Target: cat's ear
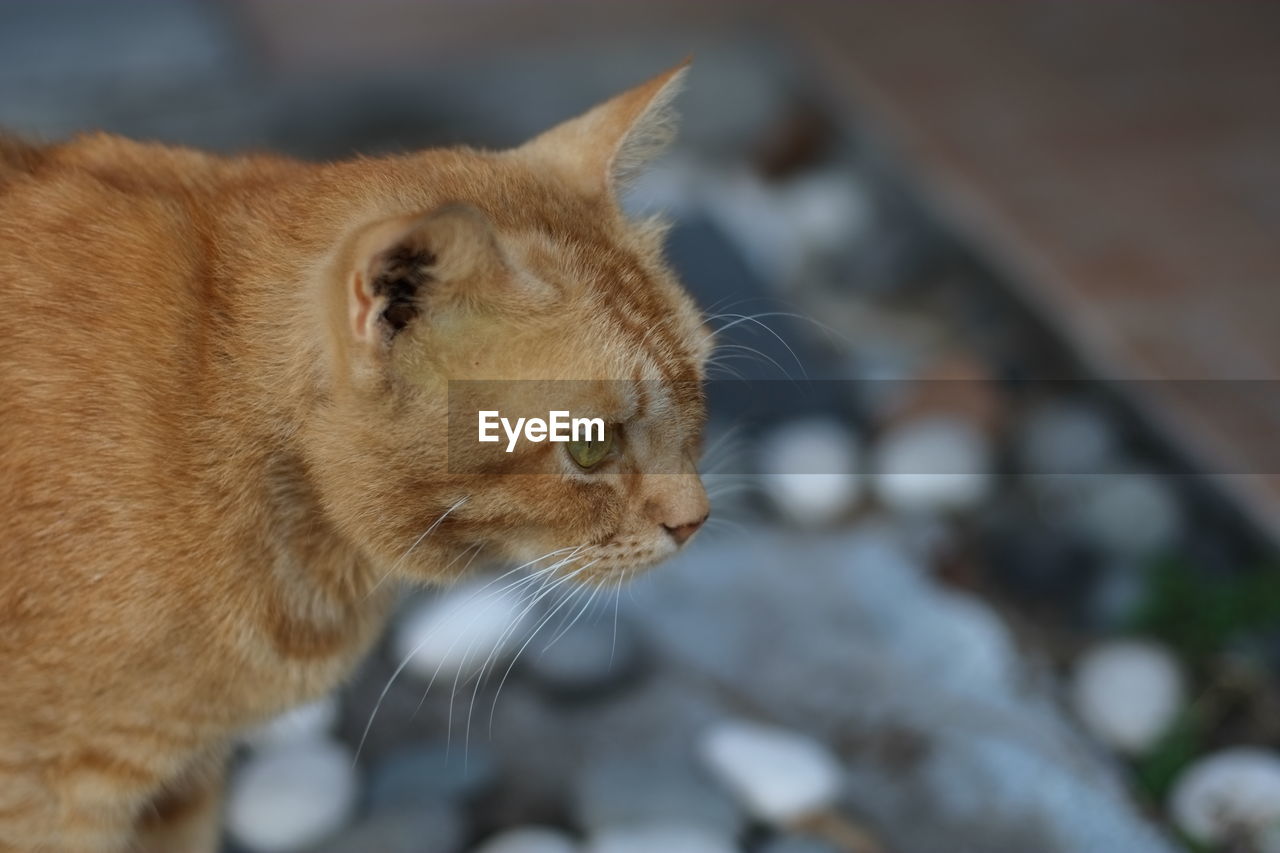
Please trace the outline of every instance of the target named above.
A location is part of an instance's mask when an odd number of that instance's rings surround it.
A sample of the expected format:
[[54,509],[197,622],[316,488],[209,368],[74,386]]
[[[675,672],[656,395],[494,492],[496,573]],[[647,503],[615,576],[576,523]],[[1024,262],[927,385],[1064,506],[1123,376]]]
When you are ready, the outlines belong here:
[[634,88],[622,93],[579,116],[554,127],[522,146],[521,151],[554,168],[579,191],[587,195],[615,195],[628,179],[662,151],[674,137],[676,117],[671,105],[681,88],[690,64],[687,58],[683,63]]
[[417,318],[435,298],[476,278],[497,274],[503,267],[492,227],[483,213],[468,204],[451,203],[425,215],[401,216],[382,220],[362,228],[349,240],[344,259],[343,286],[349,335],[358,346],[381,347]]

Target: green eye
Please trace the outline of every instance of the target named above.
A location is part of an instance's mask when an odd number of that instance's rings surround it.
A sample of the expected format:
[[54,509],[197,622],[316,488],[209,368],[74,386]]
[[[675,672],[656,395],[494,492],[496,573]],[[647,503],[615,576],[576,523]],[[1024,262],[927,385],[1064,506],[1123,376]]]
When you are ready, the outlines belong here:
[[566,444],[567,451],[576,464],[585,469],[593,468],[606,458],[613,444],[614,432],[612,425],[605,425],[602,440],[570,441]]

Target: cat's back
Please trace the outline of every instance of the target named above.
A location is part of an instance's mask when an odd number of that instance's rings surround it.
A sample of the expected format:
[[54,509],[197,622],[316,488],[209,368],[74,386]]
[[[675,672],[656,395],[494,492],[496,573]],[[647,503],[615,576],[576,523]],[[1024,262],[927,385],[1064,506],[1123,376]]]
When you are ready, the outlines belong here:
[[0,193],[9,182],[32,174],[44,157],[44,150],[39,146],[28,143],[16,138],[0,134]]
[[199,222],[193,218],[195,196],[176,177],[171,156],[107,136],[96,136],[45,149],[11,141],[0,145],[0,402],[5,411],[0,423],[1,465],[21,457],[19,425],[55,431],[94,416],[106,430],[132,413],[150,414],[153,395],[163,389],[174,364],[176,332],[186,332],[192,310],[191,283],[199,272]]
[[43,147],[0,136],[0,383],[4,401],[33,396],[85,406],[84,392],[97,391],[94,396],[125,395],[116,402],[146,402],[164,388],[166,380],[185,382],[193,360],[208,356],[206,333],[231,295],[219,242],[225,231],[230,199],[250,197],[254,188],[278,181],[284,162],[263,158],[228,159],[185,148],[137,142],[105,134],[90,134],[61,145]]
[[[0,137],[0,326],[5,344],[0,370],[38,357],[48,367],[57,367],[63,357],[83,356],[80,346],[112,347],[117,339],[128,339],[133,348],[145,350],[175,309],[182,308],[183,290],[200,263],[201,199],[214,173],[200,153],[137,143],[101,134],[46,148]],[[144,323],[154,332],[140,340],[136,335]]]
[[121,541],[149,534],[129,517],[144,507],[171,505],[181,492],[183,467],[193,464],[190,424],[210,398],[208,363],[218,357],[218,317],[226,312],[215,247],[220,203],[229,180],[246,171],[246,166],[191,150],[139,143],[96,133],[58,146],[40,147],[11,140],[0,142],[0,485],[0,503],[10,534],[0,546],[0,585],[36,551],[45,565],[75,561],[88,537],[71,535],[76,530],[120,535]]

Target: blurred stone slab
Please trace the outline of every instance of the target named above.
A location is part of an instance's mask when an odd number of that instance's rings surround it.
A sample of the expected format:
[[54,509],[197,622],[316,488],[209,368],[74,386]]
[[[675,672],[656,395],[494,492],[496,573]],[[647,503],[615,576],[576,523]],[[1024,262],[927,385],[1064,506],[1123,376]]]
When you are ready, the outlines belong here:
[[[903,153],[925,191],[950,225],[1003,270],[1025,298],[1058,328],[1097,376],[1127,381],[1121,390],[1263,527],[1280,539],[1280,471],[1273,438],[1280,429],[1280,335],[1275,334],[1280,308],[1280,163],[1280,50],[1280,5],[1252,2],[1015,3],[907,4],[881,2],[808,4],[789,21],[829,72],[829,81]],[[1258,393],[1232,393],[1232,405],[1205,404],[1206,389],[1224,380],[1256,380]]]
[[877,825],[892,849],[912,853],[947,850],[1060,852],[1111,849],[1158,853],[1174,849],[1132,804],[1112,765],[1092,748],[1058,710],[1046,674],[1022,657],[997,615],[979,600],[937,585],[899,546],[888,528],[870,527],[840,535],[756,535],[694,551],[635,587],[636,615],[659,647],[775,721],[825,738],[839,750],[848,766],[847,805]]

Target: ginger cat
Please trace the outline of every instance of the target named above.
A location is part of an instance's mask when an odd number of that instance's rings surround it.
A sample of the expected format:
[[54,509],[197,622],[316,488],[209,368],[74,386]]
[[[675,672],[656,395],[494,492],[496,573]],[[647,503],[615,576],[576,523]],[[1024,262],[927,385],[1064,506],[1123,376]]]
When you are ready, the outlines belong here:
[[[627,221],[616,204],[619,183],[670,131],[668,108],[683,66],[623,94],[511,151],[491,152],[462,148],[318,165],[269,156],[227,158],[96,134],[47,148],[0,141],[0,665],[0,851],[210,851],[216,849],[222,761],[239,731],[338,685],[380,635],[397,580],[446,582],[467,550],[515,562],[568,551],[583,583],[615,578],[673,555],[705,519],[709,505],[695,466],[705,414],[700,384],[711,338],[693,304],[660,258],[661,226]],[[450,380],[573,379],[575,406],[610,420],[604,445],[524,444],[515,452],[455,439],[465,458],[445,453]],[[529,396],[536,383],[495,383],[504,408],[547,407]]]

